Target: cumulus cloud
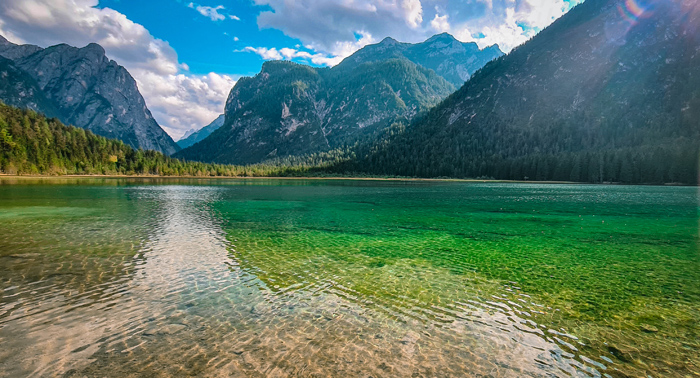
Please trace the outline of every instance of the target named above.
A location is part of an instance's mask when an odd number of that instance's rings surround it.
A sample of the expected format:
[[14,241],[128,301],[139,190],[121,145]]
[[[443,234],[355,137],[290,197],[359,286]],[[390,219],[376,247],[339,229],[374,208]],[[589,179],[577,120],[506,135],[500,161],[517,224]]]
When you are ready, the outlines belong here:
[[[237,52],[250,52],[258,55],[265,60],[291,60],[298,58],[312,63],[318,65],[323,65],[331,67],[337,65],[344,59],[366,45],[377,42],[371,35],[366,33],[362,34],[357,33],[359,35],[355,41],[340,41],[334,44],[332,54],[315,52],[311,53],[307,51],[299,50],[303,46],[296,44],[296,49],[288,48],[279,48],[255,47],[249,46],[241,50],[234,50]],[[312,43],[303,47],[312,52],[316,49]]]
[[566,13],[571,7],[584,0],[489,0],[482,16],[478,18],[466,20],[460,23],[456,23],[451,27],[451,31],[456,37],[466,41],[474,40],[482,47],[497,44],[506,52],[523,43],[532,37],[538,32]]
[[277,0],[253,0],[256,4],[269,6],[272,10],[262,12],[258,18],[258,27],[279,29],[289,36],[300,39],[305,45],[320,53],[336,57],[346,56],[367,44],[376,42],[388,36],[407,42],[420,42],[439,32],[449,32],[464,42],[475,41],[483,48],[496,42],[506,52],[530,38],[582,0],[311,0],[299,1]]
[[405,0],[400,2],[399,2],[401,7],[405,13],[404,14],[406,21],[407,25],[412,28],[418,28],[421,24],[423,20],[422,15],[423,12],[422,7],[420,0]]
[[433,30],[437,32],[446,32],[450,31],[451,27],[448,20],[448,15],[439,16],[441,15],[436,14],[430,24]]
[[190,128],[201,128],[222,112],[228,92],[234,83],[234,79],[224,75],[193,75],[187,73],[187,64],[180,64],[175,50],[166,42],[152,36],[142,25],[135,23],[119,12],[108,8],[98,9],[98,0],[3,0],[0,4],[0,33],[15,43],[31,43],[45,47],[60,43],[81,47],[95,41],[104,47],[108,56],[127,68],[137,82],[140,90],[159,124],[172,136],[177,137]]
[[149,107],[155,118],[168,125],[169,129],[173,131],[172,135],[181,136],[187,130],[200,128],[208,124],[223,112],[223,104],[235,82],[231,77],[214,73],[210,73],[206,75],[194,75],[176,74],[164,81],[160,75],[149,72],[145,72],[140,76],[139,85],[144,96],[150,98]]
[[[316,50],[338,56],[347,48],[348,43],[358,48],[358,36],[376,35],[383,36],[392,36],[398,39],[404,39],[422,28],[423,20],[423,8],[420,0],[313,0],[299,1],[277,0],[253,0],[258,5],[268,5],[273,11],[264,11],[258,17],[258,26],[262,28],[275,28],[281,30],[291,37],[298,38]],[[375,42],[368,40],[365,36],[365,42]]]

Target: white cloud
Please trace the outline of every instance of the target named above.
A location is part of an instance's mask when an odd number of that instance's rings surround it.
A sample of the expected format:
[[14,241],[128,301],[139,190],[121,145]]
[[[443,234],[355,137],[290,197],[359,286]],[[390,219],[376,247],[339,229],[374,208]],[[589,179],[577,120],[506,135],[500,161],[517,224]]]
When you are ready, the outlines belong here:
[[257,54],[266,60],[282,60],[282,56],[280,52],[275,48],[270,48],[270,49],[263,47],[255,48],[249,46],[242,51],[252,52]]
[[334,66],[338,64],[344,57],[333,56],[329,56],[319,53],[312,54],[308,52],[290,48],[280,48],[282,49],[260,47],[256,48],[250,46],[241,51],[251,52],[257,54],[265,60],[291,60],[295,58],[299,58],[304,59],[318,65]]
[[211,19],[213,21],[222,21],[226,19],[224,15],[217,12],[226,8],[220,5],[216,7],[203,6],[199,6],[199,5],[195,8],[193,3],[190,3],[189,6],[196,9],[200,14]]
[[412,28],[418,28],[423,21],[422,14],[423,13],[422,6],[420,0],[403,0],[401,3],[401,8],[403,9],[407,24]]
[[228,76],[215,74],[201,75],[188,74],[189,67],[184,63],[179,63],[175,50],[165,41],[155,38],[141,25],[133,22],[124,15],[109,8],[98,9],[98,0],[1,0],[0,5],[0,33],[15,43],[31,43],[45,47],[60,43],[81,47],[95,41],[104,47],[108,56],[127,68],[137,82],[140,90],[158,122],[170,135],[177,137],[190,128],[201,128],[222,112],[228,92],[233,85],[234,79]]
[[300,1],[278,0],[253,0],[258,5],[266,5],[271,7],[273,11],[264,11],[258,17],[258,25],[262,28],[275,28],[281,30],[291,37],[298,38],[318,51],[336,56],[340,56],[349,43],[359,48],[357,35],[368,35],[391,36],[403,40],[422,29],[423,17],[423,8],[420,0],[310,0]]
[[[462,40],[474,40],[482,47],[497,44],[506,52],[523,43],[532,37],[538,32],[566,13],[570,9],[569,2],[562,0],[489,0],[487,11],[480,18],[466,21],[458,25],[453,25],[451,32],[458,38]],[[571,0],[572,5],[576,5],[584,0]],[[472,32],[477,33],[476,38]]]
[[216,7],[205,6],[190,2],[187,7],[194,9],[202,15],[214,21],[222,21],[228,18],[233,20],[240,21],[240,18],[235,15],[232,15],[225,12],[226,8],[222,5],[214,6]]
[[496,43],[506,52],[530,38],[537,32],[565,13],[570,8],[569,3],[578,4],[583,0],[369,0],[310,0],[300,1],[278,0],[253,0],[256,4],[269,6],[273,10],[262,12],[258,18],[258,27],[279,29],[289,36],[300,39],[304,44],[315,51],[336,57],[346,56],[368,43],[372,43],[389,36],[405,42],[420,42],[439,32],[450,32],[462,41],[475,41],[482,47]]
[[149,72],[143,72],[140,76],[139,85],[144,96],[150,98],[149,107],[155,118],[164,122],[173,136],[179,137],[186,131],[190,129],[198,129],[208,124],[223,112],[223,104],[235,82],[231,77],[214,73],[210,73],[206,75],[190,75],[180,74],[174,75],[165,80],[159,75]]
[[478,44],[482,47],[498,44],[502,50],[509,51],[513,48],[525,42],[535,34],[534,30],[525,31],[517,24],[519,20],[515,18],[515,10],[510,8],[506,10],[506,17],[503,23],[493,26],[484,26],[480,31],[483,36],[477,39],[473,38],[471,33],[467,27],[457,30],[455,33],[456,38],[476,40]]
[[440,15],[436,14],[430,25],[431,25],[432,29],[436,31],[437,32],[449,32],[451,28],[449,23],[448,20],[448,15],[438,16]]

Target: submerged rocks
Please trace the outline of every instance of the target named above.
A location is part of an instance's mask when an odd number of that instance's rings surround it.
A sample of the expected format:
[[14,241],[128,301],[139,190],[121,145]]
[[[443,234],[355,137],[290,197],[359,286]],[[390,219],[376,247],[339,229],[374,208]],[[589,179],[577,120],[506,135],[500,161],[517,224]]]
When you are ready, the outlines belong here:
[[641,323],[640,328],[643,332],[650,333],[655,333],[659,331],[655,326],[647,324],[642,324]]

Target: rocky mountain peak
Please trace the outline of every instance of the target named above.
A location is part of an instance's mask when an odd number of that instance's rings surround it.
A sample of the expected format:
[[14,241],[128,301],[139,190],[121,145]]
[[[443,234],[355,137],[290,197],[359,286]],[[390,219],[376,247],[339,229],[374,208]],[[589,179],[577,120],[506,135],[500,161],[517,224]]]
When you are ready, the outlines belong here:
[[99,56],[105,56],[106,54],[104,48],[100,45],[96,43],[91,43],[81,49],[82,51]]
[[182,148],[186,148],[191,146],[203,140],[223,125],[225,121],[225,115],[221,114],[213,121],[208,125],[198,130],[191,129],[176,143]]
[[38,46],[32,45],[18,45],[13,43],[9,41],[4,37],[0,35],[0,56],[4,57],[8,59],[12,60],[25,57],[30,55],[42,49]]
[[[488,46],[481,50],[482,51],[496,52],[502,55],[503,54],[501,48],[500,50],[500,46],[498,44],[494,44],[489,46]],[[476,45],[476,43],[473,44]]]
[[453,36],[448,33],[441,33],[430,38],[424,42],[415,44],[397,42],[392,38],[386,38],[380,43],[366,46],[344,60],[339,65],[340,67],[351,68],[360,64],[398,58],[405,58],[425,68],[431,69],[454,85],[460,87],[474,72],[493,59],[503,55],[496,45],[492,48],[480,50],[476,43],[464,43],[459,41]]
[[[15,79],[22,80],[40,92],[51,106],[39,106],[32,102],[24,101],[16,105],[22,107],[28,107],[47,114],[55,114],[62,122],[87,129],[105,137],[119,139],[134,147],[159,151],[169,155],[180,149],[154,120],[143,99],[134,80],[125,68],[108,59],[102,46],[92,43],[82,48],[78,48],[65,44],[60,44],[43,49],[37,46],[11,44],[3,37],[4,42],[0,42],[0,55],[12,61]],[[0,98],[9,103],[16,103],[15,98]],[[12,96],[13,91],[3,91],[3,96]]]
[[438,41],[441,42],[445,42],[450,43],[457,40],[455,37],[448,33],[446,32],[442,32],[444,33],[437,34],[431,37],[427,40],[426,39],[425,43],[433,43]]
[[391,46],[395,45],[399,43],[398,41],[390,37],[385,37],[379,44],[379,45],[386,46]]

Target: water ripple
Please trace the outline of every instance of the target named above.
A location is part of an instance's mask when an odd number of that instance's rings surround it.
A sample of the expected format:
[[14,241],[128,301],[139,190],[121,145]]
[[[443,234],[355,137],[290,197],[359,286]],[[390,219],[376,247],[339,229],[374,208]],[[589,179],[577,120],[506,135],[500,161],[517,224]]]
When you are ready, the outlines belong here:
[[[224,214],[212,204],[230,200],[229,188],[216,186],[139,185],[101,188],[99,198],[81,198],[52,207],[18,206],[1,214],[13,236],[2,236],[0,252],[0,376],[15,377],[64,376],[275,376],[520,377],[609,377],[615,363],[608,357],[591,354],[584,341],[549,322],[558,310],[537,302],[516,283],[485,279],[474,264],[454,257],[447,267],[422,264],[420,258],[398,260],[386,266],[381,260],[349,251],[367,240],[354,238],[351,232],[338,235],[332,223],[304,232],[335,235],[312,240],[294,231],[266,239],[262,236],[280,231],[269,225],[295,230],[296,222],[278,214],[274,224],[260,225],[258,216]],[[306,251],[288,250],[279,242],[296,237],[294,246],[305,245]],[[434,253],[418,240],[406,240],[419,253]],[[347,254],[335,255],[316,252],[330,247],[347,249]],[[298,202],[290,201],[279,204],[302,211]],[[378,207],[376,203],[357,204]]]

